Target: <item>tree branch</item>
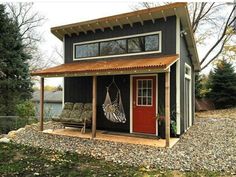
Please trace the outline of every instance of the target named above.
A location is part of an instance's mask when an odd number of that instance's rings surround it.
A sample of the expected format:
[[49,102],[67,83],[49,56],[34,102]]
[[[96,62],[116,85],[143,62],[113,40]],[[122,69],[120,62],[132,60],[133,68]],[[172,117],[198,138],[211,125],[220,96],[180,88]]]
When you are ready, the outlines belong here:
[[207,59],[210,54],[214,49],[214,48],[218,46],[218,45],[223,39],[226,33],[226,31],[229,25],[230,25],[234,22],[235,18],[232,18],[234,19],[230,22],[229,22],[231,18],[231,17],[234,12],[236,6],[235,5],[227,19],[226,23],[225,24],[224,29],[221,35],[221,36],[209,50],[205,55],[201,61],[200,64],[202,65],[203,62]]

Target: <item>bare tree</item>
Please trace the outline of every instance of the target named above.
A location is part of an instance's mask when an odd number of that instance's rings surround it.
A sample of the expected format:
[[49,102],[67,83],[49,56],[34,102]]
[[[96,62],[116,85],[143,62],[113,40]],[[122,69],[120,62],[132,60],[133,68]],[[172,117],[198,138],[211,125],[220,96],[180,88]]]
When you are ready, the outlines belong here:
[[209,41],[211,38],[213,42],[214,41],[201,59],[200,63],[202,70],[204,69],[220,55],[223,50],[225,45],[230,42],[233,36],[233,30],[232,26],[235,20],[233,14],[236,7],[234,4],[229,13],[222,13],[222,9],[229,9],[229,5],[225,4],[209,3],[203,2],[201,3],[190,3],[189,8],[191,13],[191,17],[192,27],[194,33],[197,38],[198,45],[206,45],[206,41]]
[[17,2],[13,3],[8,3],[6,4],[9,10],[10,15],[17,24],[19,29],[20,29],[21,36],[24,42],[24,45],[31,50],[37,43],[41,41],[42,37],[42,36],[37,29],[38,28],[43,25],[46,20],[47,19],[43,16],[39,14],[39,12],[33,10],[33,3],[20,3],[22,2],[16,3]]
[[27,3],[16,2],[12,3],[6,3],[6,6],[10,16],[13,20],[17,23],[24,46],[27,53],[33,57],[28,61],[30,66],[31,71],[48,67],[51,64],[47,61],[45,61],[45,58],[47,58],[39,48],[38,46],[42,40],[42,35],[43,33],[38,29],[46,22],[46,18],[39,13],[38,11],[34,10],[34,4],[30,2],[31,3]]
[[[207,46],[211,45],[205,52],[202,58],[200,58],[200,62],[202,70],[204,69],[218,57],[219,57],[225,46],[231,44],[234,33],[233,32],[233,24],[236,20],[236,18],[233,14],[235,10],[236,6],[235,4],[219,3],[211,3],[203,2],[199,3],[197,2],[195,3],[189,3],[188,6],[190,12],[191,24],[192,29],[196,39],[197,47],[203,47],[207,48]],[[150,8],[155,6],[164,5],[159,3],[155,3],[143,2],[145,3],[140,3],[133,8],[135,9],[146,8]],[[225,12],[225,9],[229,9],[229,13]],[[213,41],[210,44],[209,41]],[[167,2],[163,4],[168,4]]]

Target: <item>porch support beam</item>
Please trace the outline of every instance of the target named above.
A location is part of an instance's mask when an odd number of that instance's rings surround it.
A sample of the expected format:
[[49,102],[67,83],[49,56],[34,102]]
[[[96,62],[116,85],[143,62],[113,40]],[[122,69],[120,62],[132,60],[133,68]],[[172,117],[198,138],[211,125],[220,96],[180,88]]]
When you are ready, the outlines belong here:
[[43,131],[44,114],[44,79],[42,76],[40,79],[40,131]]
[[93,76],[93,82],[92,97],[93,95],[92,100],[92,138],[93,140],[96,136],[96,114],[97,108],[96,110],[97,105],[96,107],[97,101],[97,76]]
[[170,147],[170,71],[167,71],[165,74],[165,133],[166,147]]

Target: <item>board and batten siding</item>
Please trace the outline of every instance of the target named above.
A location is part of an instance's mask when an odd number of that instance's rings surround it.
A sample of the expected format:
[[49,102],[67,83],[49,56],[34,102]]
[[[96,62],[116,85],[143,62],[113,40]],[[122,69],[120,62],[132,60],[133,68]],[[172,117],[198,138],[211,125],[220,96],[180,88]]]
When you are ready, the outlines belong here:
[[[115,81],[118,86],[120,89],[122,96],[123,105],[127,120],[125,124],[119,123],[113,123],[107,120],[104,115],[102,108],[106,95],[106,87],[112,82],[113,76],[98,76],[97,79],[97,129],[104,130],[114,131],[129,132],[130,122],[129,114],[130,110],[130,91],[129,93],[130,85],[130,79],[129,75],[116,75],[118,76],[114,76]],[[65,102],[73,102],[92,103],[92,77],[71,77],[69,78],[65,78],[65,96]],[[111,99],[114,100],[116,96],[117,90],[114,86],[113,84],[110,89],[110,91]]]
[[[96,33],[89,32],[87,34],[81,33],[78,37],[75,33],[70,36],[66,35],[64,39],[65,54],[65,63],[80,62],[79,60],[73,61],[73,44],[75,43],[96,40],[125,36],[158,31],[162,31],[162,49],[161,53],[156,54],[142,55],[146,57],[152,56],[169,55],[176,54],[176,16],[168,17],[165,22],[164,18],[156,19],[154,24],[150,21],[144,21],[144,25],[142,27],[141,23],[134,23],[132,28],[130,25],[124,25],[122,30],[120,27],[116,27],[112,30],[108,28],[103,31],[97,30],[96,29]],[[106,88],[112,80],[113,76],[97,76],[97,129],[112,131],[130,132],[130,75],[118,75],[114,76],[115,80],[121,91],[123,104],[127,120],[125,124],[113,123],[107,120],[104,115],[102,108],[102,105],[104,102],[106,94]],[[65,78],[64,83],[64,96],[65,102],[92,102],[92,77],[72,77],[70,78]],[[171,111],[175,111],[176,99],[176,84],[175,80],[176,76],[176,68],[175,63],[171,68],[171,72],[170,79],[171,85],[170,90],[171,98],[170,105]],[[158,106],[165,105],[165,78],[164,73],[158,73]],[[111,94],[114,98],[115,93],[114,93],[115,88],[111,89]],[[139,57],[141,56],[132,56],[132,58]],[[106,60],[110,60],[107,57]]]
[[[120,89],[122,96],[122,100],[127,121],[124,124],[120,123],[113,123],[105,118],[104,113],[102,109],[102,105],[104,102],[106,95],[106,87],[112,82],[113,76],[98,76],[97,79],[97,129],[111,131],[125,132],[129,133],[130,131],[130,75],[115,75],[114,78],[116,83]],[[87,103],[92,102],[92,77],[70,77],[65,79],[65,90],[64,94],[65,98],[65,102],[78,102]],[[165,77],[164,73],[159,73],[158,76],[158,105],[163,106],[165,105],[165,97],[164,99],[165,91]],[[174,112],[173,108],[175,109],[175,102],[176,97],[175,86],[175,64],[171,68],[171,85],[170,89],[171,95],[171,102],[170,107]],[[111,99],[114,100],[116,96],[117,90],[112,84],[110,91]]]
[[186,42],[184,37],[183,35],[180,39],[180,110],[181,128],[180,130],[182,135],[186,130],[185,123],[186,119],[184,116],[184,97],[185,93],[184,91],[185,71],[185,63],[187,63],[191,68],[191,73],[192,91],[192,124],[194,121],[194,117],[195,107],[194,109],[195,103],[195,88],[194,90],[195,84],[195,75],[193,65],[190,56],[190,54],[187,48]]
[[[134,23],[132,28],[129,24],[123,26],[123,30],[119,26],[115,26],[112,31],[110,28],[105,28],[104,33],[100,30],[96,30],[95,34],[91,31],[88,31],[87,34],[81,33],[79,35],[73,34],[71,36],[65,35],[64,46],[65,44],[65,63],[77,62],[80,60],[73,61],[73,44],[76,43],[83,42],[106,39],[125,36],[147,33],[161,31],[162,33],[162,49],[161,53],[155,54],[149,54],[147,55],[152,56],[167,55],[176,54],[176,17],[172,16],[167,18],[165,22],[164,18],[158,19],[156,19],[154,24],[151,20],[149,21],[144,21],[144,26],[140,23]],[[134,57],[138,57],[137,54],[136,56],[132,56],[132,58]]]
[[[174,64],[171,66],[170,77],[170,109],[171,119],[176,119],[175,112],[176,114],[176,64]],[[159,73],[158,76],[158,107],[165,108],[165,73]]]

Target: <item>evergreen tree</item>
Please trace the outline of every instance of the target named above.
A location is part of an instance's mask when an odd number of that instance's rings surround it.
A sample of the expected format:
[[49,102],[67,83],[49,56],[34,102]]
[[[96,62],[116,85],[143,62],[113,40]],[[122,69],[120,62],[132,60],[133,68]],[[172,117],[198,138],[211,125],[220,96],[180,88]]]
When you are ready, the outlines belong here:
[[210,73],[209,78],[209,89],[210,87],[209,97],[214,101],[216,108],[223,108],[232,107],[236,105],[236,74],[234,70],[233,65],[225,60],[220,60],[217,65],[215,69]]
[[30,79],[29,68],[27,61],[31,58],[24,50],[24,47],[18,26],[13,20],[9,18],[7,13],[5,11],[5,6],[0,3],[0,69],[1,73],[0,82],[0,115],[15,115],[16,109],[16,104],[31,97],[32,89],[32,84]]
[[200,74],[198,72],[195,76],[195,94],[196,98],[202,98],[201,92],[203,88],[202,82],[202,78]]

